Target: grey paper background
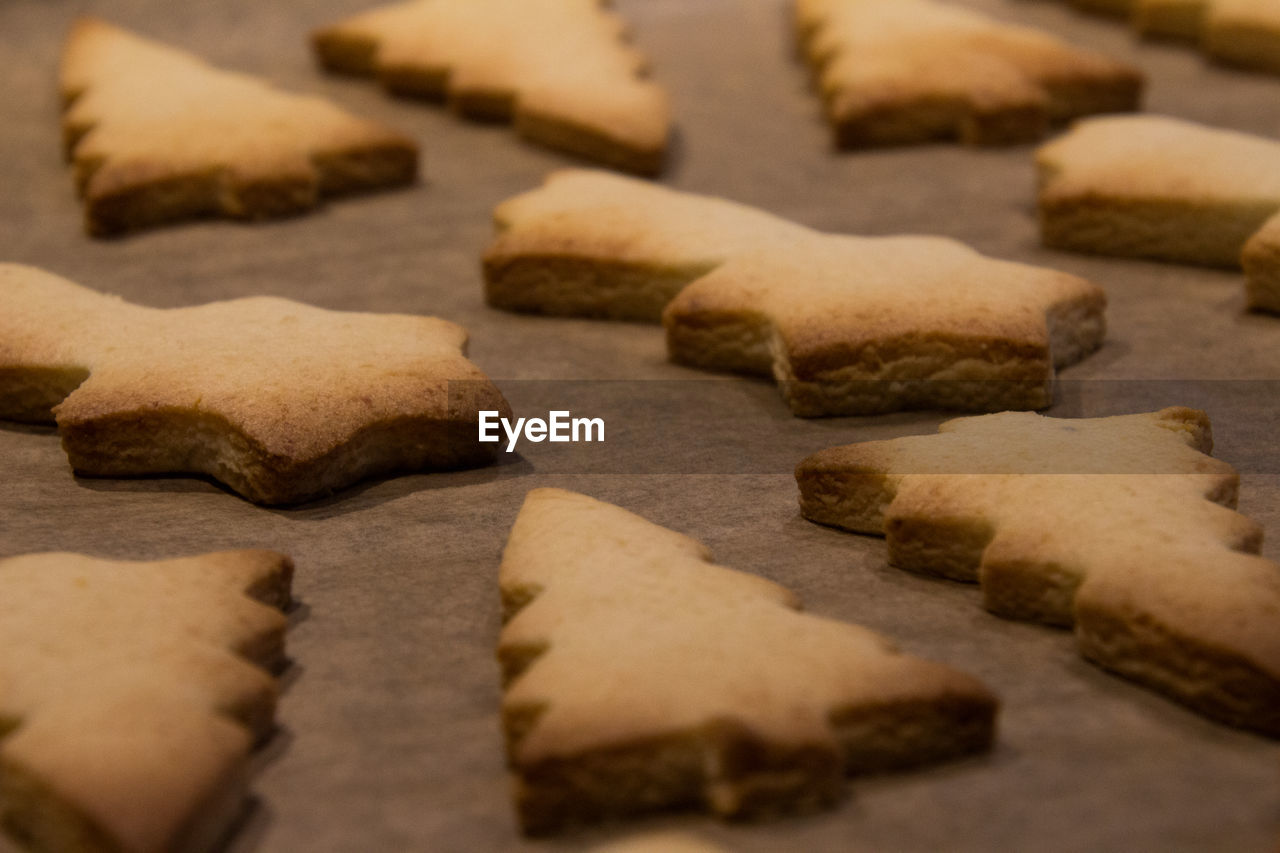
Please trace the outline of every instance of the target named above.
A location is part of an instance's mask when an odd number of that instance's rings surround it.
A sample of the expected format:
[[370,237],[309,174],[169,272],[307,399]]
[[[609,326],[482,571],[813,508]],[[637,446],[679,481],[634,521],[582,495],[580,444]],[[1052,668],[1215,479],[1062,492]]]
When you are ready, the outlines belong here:
[[[0,13],[0,259],[30,263],[144,304],[174,306],[257,293],[280,294],[333,309],[438,313],[472,331],[472,355],[524,414],[597,404],[607,415],[606,451],[526,445],[523,457],[486,470],[389,478],[298,509],[263,510],[199,478],[74,479],[52,430],[0,426],[0,555],[61,548],[120,558],[153,558],[233,547],[271,547],[293,554],[298,566],[290,671],[279,712],[280,734],[257,759],[256,806],[231,846],[235,851],[574,850],[642,828],[679,827],[739,850],[1273,850],[1280,835],[1280,749],[1272,742],[1215,725],[1082,662],[1068,633],[995,619],[981,610],[976,589],[911,576],[886,566],[884,542],[817,527],[798,517],[791,467],[808,453],[836,443],[931,431],[944,416],[926,413],[810,421],[791,419],[770,382],[715,378],[666,363],[661,331],[651,326],[515,316],[484,307],[478,265],[494,203],[534,185],[568,158],[523,145],[506,128],[459,123],[435,106],[389,99],[368,83],[318,74],[304,45],[308,29],[366,6],[365,0],[211,2],[6,0]],[[909,651],[966,669],[986,680],[1004,699],[998,744],[991,755],[908,775],[852,780],[845,804],[830,812],[757,826],[724,826],[694,814],[575,833],[554,841],[522,842],[514,826],[501,752],[498,673],[491,654],[499,626],[496,574],[502,544],[526,490],[545,485],[575,488],[707,541],[721,562],[792,586],[814,612],[883,629]],[[1244,313],[1240,274],[1071,255],[1037,247],[1030,146],[978,151],[947,145],[835,155],[789,43],[782,0],[627,0],[619,3],[672,95],[680,134],[666,183],[762,206],[820,229],[868,234],[922,232],[954,236],[991,255],[1066,269],[1102,284],[1111,296],[1109,341],[1099,353],[1065,372],[1064,397],[1051,413],[1092,415],[1189,402],[1211,409],[1221,455],[1245,471],[1241,508],[1273,530],[1280,529],[1280,468],[1272,456],[1280,319]],[[73,15],[87,10],[297,91],[318,93],[418,137],[425,152],[425,180],[410,189],[331,203],[303,219],[260,225],[213,222],[160,229],[112,242],[87,239],[60,152],[55,74],[60,41]],[[970,4],[1134,61],[1149,73],[1149,109],[1275,136],[1280,130],[1280,79],[1214,68],[1186,47],[1134,42],[1123,26],[1034,0],[966,0]]]

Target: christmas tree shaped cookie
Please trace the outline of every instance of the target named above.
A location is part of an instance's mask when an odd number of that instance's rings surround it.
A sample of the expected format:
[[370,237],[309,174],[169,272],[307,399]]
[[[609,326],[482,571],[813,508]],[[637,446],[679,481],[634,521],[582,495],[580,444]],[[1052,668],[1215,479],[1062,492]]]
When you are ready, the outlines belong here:
[[979,682],[950,668],[899,653],[886,639],[866,629],[797,612],[799,603],[787,590],[761,578],[715,565],[702,544],[611,505],[572,492],[541,488],[529,494],[509,537],[499,577],[507,618],[497,650],[506,681],[503,715],[520,823],[527,833],[546,833],[571,823],[676,807],[700,808],[724,817],[757,817],[827,804],[838,796],[844,774],[906,767],[986,749],[992,740],[996,701]]
[[794,0],[798,37],[838,145],[846,147],[920,142],[953,137],[970,144],[1008,144],[1040,138],[1050,124],[1089,114],[1137,109],[1144,78],[1139,70],[1030,28],[1001,22],[956,4],[929,0]]
[[30,267],[0,264],[0,418],[32,422],[56,421],[73,468],[80,473],[108,476],[187,472],[208,474],[252,501],[271,504],[293,503],[324,495],[365,478],[390,472],[474,466],[492,461],[493,446],[478,443],[476,428],[478,410],[510,411],[500,393],[464,354],[465,330],[433,317],[327,311],[280,298],[256,297],[164,310],[130,304]]
[[1247,302],[1251,307],[1280,312],[1280,149],[1280,142],[1161,116],[1096,118],[1079,124],[1067,134],[1041,147],[1036,155],[1040,174],[1039,209],[1043,243],[1057,248],[1245,269]]
[[1153,688],[1219,721],[1280,737],[1280,566],[1257,555],[1263,535],[1257,525],[1231,509],[1236,504],[1238,477],[1230,466],[1206,455],[1212,446],[1208,419],[1202,412],[1172,407],[1155,413],[1075,420],[1045,418],[1030,413],[1007,413],[948,421],[937,434],[863,443],[825,450],[804,460],[797,469],[802,514],[811,520],[859,532],[885,534],[892,564],[917,572],[980,583],[986,608],[1004,617],[1073,627],[1082,655],[1098,665]]
[[1079,278],[1048,269],[987,258],[959,243],[945,238],[912,236],[868,238],[820,233],[760,211],[719,199],[682,193],[634,179],[592,171],[570,170],[554,173],[542,188],[505,201],[495,211],[498,234],[485,255],[486,298],[491,305],[515,311],[664,321],[670,357],[681,363],[709,369],[774,376],[794,414],[805,416],[872,413],[924,407],[977,411],[1049,405],[1055,368],[1073,363],[1099,347],[1104,333],[1105,296],[1099,288]]
[[282,667],[285,619],[280,610],[289,603],[292,565],[286,556],[266,551],[233,551],[155,562],[117,562],[64,553],[34,554],[0,560],[0,579],[6,591],[0,609],[0,822],[19,843],[37,850],[116,851],[120,853],[164,853],[212,848],[241,810],[250,748],[270,732],[276,700],[276,682],[267,671]]
[[625,26],[603,0],[412,0],[368,10],[317,32],[312,41],[322,66],[333,71],[377,77],[388,90],[399,94],[445,100],[461,115],[482,119],[512,120],[518,134],[526,139],[628,171],[653,175],[662,170],[670,131],[669,106],[664,91],[646,78],[647,62],[625,39]]
[[412,140],[384,126],[351,115],[319,97],[287,94],[247,75],[217,69],[195,57],[93,18],[77,21],[65,45],[60,77],[65,152],[73,164],[77,188],[84,199],[86,227],[91,234],[104,235],[211,214],[249,220],[300,213],[317,205],[318,197],[412,182],[417,170],[417,147]]

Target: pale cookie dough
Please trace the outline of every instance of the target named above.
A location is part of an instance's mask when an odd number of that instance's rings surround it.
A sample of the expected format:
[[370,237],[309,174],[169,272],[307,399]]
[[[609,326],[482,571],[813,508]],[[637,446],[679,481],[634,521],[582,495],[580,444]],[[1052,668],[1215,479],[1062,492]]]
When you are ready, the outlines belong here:
[[973,411],[1049,406],[1056,367],[1072,364],[1099,347],[1104,335],[1105,296],[1098,287],[1066,273],[988,258],[951,239],[916,236],[869,238],[820,233],[752,208],[600,172],[574,170],[554,173],[542,188],[503,202],[494,213],[498,234],[484,256],[486,300],[497,308],[544,313],[664,321],[671,359],[692,366],[775,377],[793,413],[802,416],[878,413],[914,407]]
[[494,446],[477,442],[478,411],[488,409],[511,414],[501,394],[463,352],[467,333],[457,325],[433,317],[327,311],[280,298],[253,297],[170,310],[136,306],[31,267],[0,263],[0,419],[56,423],[72,467],[79,473],[108,476],[190,472],[208,474],[252,501],[268,504],[295,503],[324,495],[366,478],[392,472],[476,466],[493,460]]
[[621,169],[651,176],[663,170],[670,134],[670,111],[667,94],[647,77],[647,61],[626,40],[626,25],[602,0],[411,0],[368,10],[314,33],[313,44],[320,63],[329,71],[374,76],[392,93],[444,100],[461,115],[486,120],[511,120],[522,138]]
[[65,45],[60,74],[65,152],[73,164],[76,185],[85,203],[85,225],[90,234],[105,235],[208,215],[255,219],[297,214],[317,206],[319,197],[410,183],[416,175],[418,158],[416,142],[382,125],[353,116],[321,98],[284,93],[248,75],[218,69],[189,54],[92,18],[81,18],[74,26]]
[[1194,40],[1210,58],[1228,64],[1280,74],[1280,0],[1071,0],[1072,5],[1086,10],[1129,16],[1135,30],[1143,35]]
[[280,611],[289,604],[292,564],[285,555],[267,551],[230,551],[154,562],[113,561],[66,553],[31,554],[0,560],[0,582],[5,590],[0,622],[0,824],[23,848],[71,853],[165,853],[214,850],[244,805],[250,749],[272,731],[277,688],[271,673],[283,667],[286,618]]
[[795,0],[794,8],[800,49],[810,68],[839,147],[910,143],[955,138],[972,145],[1010,144],[1040,138],[1050,125],[1088,114],[1138,109],[1144,80],[1139,69],[1064,42],[1045,32],[996,20],[959,5],[931,0]]
[[937,434],[855,444],[822,451],[803,461],[797,469],[801,510],[808,519],[862,533],[885,534],[891,564],[913,571],[981,584],[985,608],[1003,617],[1073,627],[1081,653],[1095,664],[1155,689],[1215,720],[1280,737],[1280,566],[1259,556],[1263,531],[1236,511],[1238,476],[1231,466],[1207,455],[1212,445],[1208,416],[1192,409],[1170,408],[1154,413],[1076,420],[1046,418],[1028,413],[1007,413],[947,421]]
[[723,817],[754,818],[828,805],[839,797],[845,774],[902,769],[990,748],[997,701],[979,681],[955,670],[900,653],[886,639],[864,628],[797,612],[800,604],[789,591],[762,578],[712,564],[703,544],[614,506],[558,488],[530,491],[508,539],[499,575],[506,620],[497,648],[504,675],[503,718],[519,820],[525,833],[545,835],[569,824],[679,807],[702,809]]
[[1096,118],[1079,123],[1067,134],[1042,146],[1036,154],[1040,173],[1039,212],[1042,240],[1048,247],[1245,269],[1248,306],[1280,312],[1280,226],[1275,220],[1280,208],[1280,143],[1273,140],[1162,116]]

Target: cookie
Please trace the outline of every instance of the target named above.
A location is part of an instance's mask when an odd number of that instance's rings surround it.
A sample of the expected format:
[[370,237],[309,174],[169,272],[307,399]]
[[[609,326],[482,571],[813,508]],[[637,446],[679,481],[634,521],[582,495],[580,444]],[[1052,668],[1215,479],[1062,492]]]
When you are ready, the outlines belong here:
[[691,366],[775,377],[793,413],[803,416],[861,414],[927,407],[976,411],[1049,405],[1055,368],[1077,361],[1101,345],[1106,297],[1098,287],[1065,273],[983,257],[960,243],[943,238],[915,236],[872,238],[825,234],[725,200],[682,193],[637,180],[592,171],[570,170],[554,173],[543,187],[501,203],[494,214],[499,233],[483,257],[487,300],[493,306],[516,311],[643,320],[663,319],[672,360]]
[[271,732],[278,688],[270,673],[284,666],[285,606],[289,603],[292,565],[287,556],[269,551],[231,551],[153,562],[113,561],[66,553],[31,554],[0,560],[5,606],[0,607],[0,816],[0,824],[18,843],[36,850],[157,853],[212,849],[242,810],[251,747]]
[[691,835],[672,831],[673,832],[656,832],[591,847],[591,853],[727,853],[726,849],[710,842]]
[[972,145],[1003,145],[1039,139],[1051,124],[1094,113],[1137,110],[1145,80],[1139,69],[1066,43],[1037,29],[1005,23],[961,6],[928,0],[795,0],[796,29],[801,52],[808,64],[838,147],[912,143],[955,138]]
[[1275,0],[1210,0],[1201,17],[1202,24],[1199,34],[1203,50],[1213,59],[1227,64],[1280,74],[1280,3]]
[[1245,293],[1247,306],[1252,309],[1280,314],[1280,216],[1273,216],[1247,241],[1241,254],[1241,262],[1245,275]]
[[321,98],[284,93],[248,75],[220,70],[185,52],[157,43],[91,17],[77,20],[65,44],[60,73],[64,151],[73,165],[76,186],[85,203],[85,225],[90,234],[101,236],[204,216],[256,219],[297,214],[317,206],[319,197],[411,183],[416,174],[418,157],[415,141],[382,125],[353,116]]
[[1038,206],[1042,239],[1046,246],[1088,252],[1246,269],[1251,307],[1278,309],[1277,281],[1280,277],[1280,226],[1263,227],[1280,211],[1280,143],[1238,132],[1211,128],[1174,118],[1154,116],[1096,118],[1077,124],[1069,133],[1042,146],[1037,153],[1040,181]]
[[0,263],[0,418],[30,422],[56,422],[72,467],[79,473],[105,477],[188,472],[207,474],[252,501],[267,504],[295,503],[324,495],[368,477],[394,472],[481,465],[492,460],[494,446],[477,441],[478,410],[510,411],[500,393],[463,354],[467,334],[460,326],[432,317],[327,311],[280,298],[254,297],[165,310],[134,305],[30,267]]
[[1197,39],[1203,29],[1203,19],[1210,5],[1209,0],[1137,0],[1131,3],[1130,17],[1135,30],[1141,34],[1167,38]]
[[1072,5],[1088,10],[1128,16],[1137,32],[1144,35],[1196,41],[1204,53],[1217,61],[1246,68],[1280,73],[1280,3],[1275,0],[1072,0]]
[[1006,618],[1073,627],[1081,654],[1095,664],[1154,689],[1217,721],[1280,737],[1280,567],[1258,555],[1263,531],[1235,510],[1239,478],[1229,464],[1207,456],[1213,445],[1207,415],[1181,407],[1158,412],[1093,419],[1052,419],[1028,413],[1006,413],[947,421],[937,434],[855,444],[815,453],[796,468],[802,514],[811,520],[857,532],[886,535],[890,564],[921,573],[981,584],[985,608]]
[[677,807],[701,809],[726,818],[754,818],[828,805],[838,798],[845,774],[899,769],[989,749],[997,702],[981,683],[958,671],[900,653],[884,638],[864,628],[798,612],[799,602],[789,591],[765,579],[712,564],[703,544],[609,504],[557,488],[531,490],[510,533],[499,572],[505,619],[497,650],[506,683],[502,712],[520,825],[528,834],[546,834],[571,824]]
[[1135,0],[1068,0],[1072,5],[1083,10],[1102,14],[1117,15],[1126,15],[1131,12],[1135,4]]
[[330,71],[375,77],[392,93],[445,101],[459,114],[475,119],[511,121],[521,138],[624,170],[652,176],[663,169],[670,133],[670,110],[666,93],[647,77],[647,60],[626,41],[626,26],[604,0],[412,0],[368,10],[314,33],[313,45],[321,66]]

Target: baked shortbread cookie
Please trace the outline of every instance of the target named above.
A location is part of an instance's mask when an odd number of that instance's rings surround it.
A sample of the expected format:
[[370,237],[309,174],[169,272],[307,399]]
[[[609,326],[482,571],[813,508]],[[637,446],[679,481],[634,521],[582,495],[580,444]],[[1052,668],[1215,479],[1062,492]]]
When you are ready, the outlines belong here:
[[382,125],[353,116],[321,98],[283,93],[248,75],[216,69],[188,53],[157,43],[93,18],[81,18],[74,26],[65,45],[60,74],[65,155],[73,162],[76,185],[85,202],[85,223],[90,234],[106,235],[177,220],[210,215],[255,219],[295,214],[315,207],[319,197],[409,183],[415,178],[418,156],[415,141]]
[[232,551],[154,562],[112,561],[65,553],[32,554],[0,560],[0,581],[6,590],[0,617],[0,823],[24,848],[46,851],[111,851],[115,853],[165,853],[212,850],[242,809],[251,747],[272,730],[277,688],[271,672],[284,666],[285,606],[289,603],[292,563],[284,555],[266,551]]
[[681,363],[704,368],[775,376],[795,415],[861,414],[925,407],[976,411],[1049,405],[1055,367],[1073,363],[1099,347],[1104,334],[1105,295],[1093,284],[1060,272],[983,257],[960,243],[936,237],[869,238],[822,234],[755,209],[600,172],[574,170],[554,173],[542,188],[503,202],[494,213],[499,233],[483,257],[488,303],[510,310],[665,322],[670,357]]
[[1280,73],[1280,0],[1072,0],[1072,5],[1088,10],[1128,16],[1137,32],[1145,35],[1195,40],[1209,57],[1222,62],[1243,67]]
[[654,175],[662,170],[670,132],[669,103],[664,91],[647,78],[647,62],[627,41],[624,22],[606,9],[608,0],[412,0],[370,10],[315,32],[312,42],[321,65],[334,72],[375,76],[392,93],[444,100],[461,115],[486,120],[512,120],[522,138],[629,171]]
[[948,421],[938,434],[856,444],[825,450],[804,460],[797,469],[801,510],[808,519],[862,533],[884,533],[892,564],[913,571],[981,584],[986,609],[1008,618],[1074,627],[1081,653],[1095,664],[1155,689],[1218,721],[1280,737],[1280,566],[1258,556],[1263,531],[1235,511],[1239,476],[1229,465],[1205,455],[1212,449],[1209,419],[1201,411],[1171,408],[1152,413],[1093,419],[1051,419],[1027,413],[1007,413]]
[[590,853],[728,853],[725,848],[688,834],[671,831],[672,832],[654,832],[592,847]]
[[807,61],[839,147],[908,143],[955,137],[968,144],[1008,144],[1040,138],[1049,125],[1084,115],[1138,109],[1144,80],[1139,69],[1068,44],[1037,29],[1002,22],[957,5],[931,0],[795,0],[796,26],[802,54]]
[[986,749],[992,741],[997,702],[981,683],[958,671],[900,653],[884,638],[864,628],[797,612],[799,603],[788,590],[756,576],[714,565],[704,545],[614,506],[559,489],[537,489],[528,494],[503,553],[500,581],[506,620],[497,649],[506,684],[503,717],[520,824],[530,834],[549,833],[569,824],[669,808],[700,808],[723,817],[754,818],[829,804],[839,796],[844,774],[904,768]]
[[1042,239],[1046,246],[1096,253],[1245,268],[1249,306],[1280,311],[1280,224],[1271,223],[1280,209],[1280,143],[1239,132],[1215,129],[1174,118],[1155,116],[1095,118],[1078,124],[1067,134],[1042,146],[1036,154],[1040,173],[1039,210]]
[[390,472],[474,466],[492,461],[493,447],[477,442],[477,412],[482,409],[510,412],[500,393],[463,353],[467,335],[461,327],[433,317],[327,311],[279,298],[255,297],[173,309],[142,308],[34,268],[0,263],[0,418],[31,422],[56,422],[72,466],[78,473],[107,476],[187,472],[208,474],[252,501],[269,504],[294,503],[321,496],[368,477]]

